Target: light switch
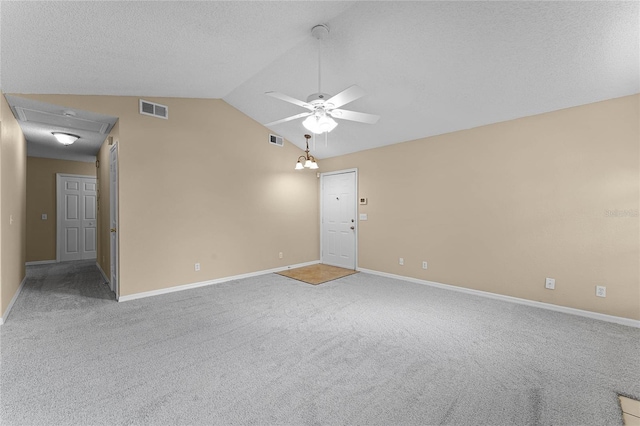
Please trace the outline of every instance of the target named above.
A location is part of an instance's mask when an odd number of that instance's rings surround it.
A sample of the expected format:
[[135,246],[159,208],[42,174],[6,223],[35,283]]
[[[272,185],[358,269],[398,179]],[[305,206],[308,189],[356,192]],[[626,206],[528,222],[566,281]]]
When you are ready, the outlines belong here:
[[47,214],[42,214],[41,218],[43,219],[41,220],[47,220],[48,217]]
[[366,213],[361,213],[363,214],[359,214],[359,220],[364,221],[368,220],[368,217]]

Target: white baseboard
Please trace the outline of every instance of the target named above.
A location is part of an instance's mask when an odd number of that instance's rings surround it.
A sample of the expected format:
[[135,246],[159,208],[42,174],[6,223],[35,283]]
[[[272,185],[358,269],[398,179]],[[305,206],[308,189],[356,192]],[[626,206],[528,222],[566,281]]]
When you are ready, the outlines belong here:
[[34,261],[27,262],[26,261],[25,266],[39,265],[48,264],[52,264],[57,262],[55,259],[54,260],[50,260]]
[[96,266],[107,284],[111,281],[109,279],[103,270],[98,262],[96,260]]
[[383,272],[362,268],[358,268],[359,271],[371,274],[429,286],[447,290],[455,291],[484,297],[499,300],[550,310],[610,322],[632,327],[640,328],[640,321],[627,318],[614,316],[552,304],[525,299],[493,293],[435,282]]
[[5,312],[0,318],[0,325],[3,325],[7,320],[11,310],[20,293],[23,288],[27,278],[26,274],[19,287],[14,295]]
[[122,295],[118,298],[118,302],[123,302],[154,296],[206,286],[218,284],[230,281],[248,278],[268,274],[282,271],[290,269],[302,267],[320,263],[320,260],[319,260],[266,270],[259,271],[233,276],[220,278],[216,279],[177,286],[156,290],[138,293],[130,295]]

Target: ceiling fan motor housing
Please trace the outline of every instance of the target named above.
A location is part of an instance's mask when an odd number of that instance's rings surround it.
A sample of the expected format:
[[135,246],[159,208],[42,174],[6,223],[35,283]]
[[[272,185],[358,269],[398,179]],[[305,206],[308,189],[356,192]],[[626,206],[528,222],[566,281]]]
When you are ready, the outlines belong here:
[[324,93],[316,93],[309,95],[307,98],[307,103],[316,106],[323,104],[326,100],[331,98],[331,95]]

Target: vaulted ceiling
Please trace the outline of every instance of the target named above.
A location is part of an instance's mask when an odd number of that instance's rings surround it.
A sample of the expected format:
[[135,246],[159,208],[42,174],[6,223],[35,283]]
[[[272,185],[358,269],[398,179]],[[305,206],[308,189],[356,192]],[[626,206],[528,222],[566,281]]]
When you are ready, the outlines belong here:
[[[111,1],[60,2],[12,1],[0,5],[0,88],[6,93],[87,94],[211,98],[221,98],[262,124],[305,111],[301,108],[264,95],[273,90],[304,100],[318,89],[318,43],[309,32],[315,24],[325,23],[331,30],[323,44],[322,91],[333,95],[353,84],[361,86],[367,94],[343,108],[381,115],[377,125],[341,121],[329,136],[328,147],[319,142],[314,153],[319,158],[328,157],[632,94],[640,92],[640,2],[416,2],[378,1],[350,2],[304,1],[163,2]],[[271,126],[271,130],[301,147],[304,143],[302,120]]]

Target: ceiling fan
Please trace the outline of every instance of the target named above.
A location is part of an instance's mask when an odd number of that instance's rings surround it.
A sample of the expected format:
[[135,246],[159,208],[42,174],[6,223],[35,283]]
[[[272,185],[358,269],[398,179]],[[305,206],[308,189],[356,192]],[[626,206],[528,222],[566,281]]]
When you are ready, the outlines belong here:
[[[321,92],[321,51],[319,47],[318,72],[318,92],[310,95],[305,102],[278,92],[269,91],[264,94],[303,107],[309,111],[265,124],[265,126],[271,126],[297,119],[307,117],[303,122],[304,127],[316,134],[320,134],[332,131],[338,124],[333,118],[370,124],[374,124],[380,119],[377,115],[341,109],[339,108],[365,95],[364,90],[355,84],[333,96]],[[320,24],[313,27],[311,31],[312,36],[321,41],[329,34],[328,26]]]

